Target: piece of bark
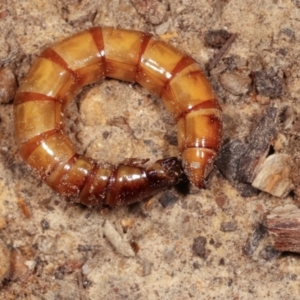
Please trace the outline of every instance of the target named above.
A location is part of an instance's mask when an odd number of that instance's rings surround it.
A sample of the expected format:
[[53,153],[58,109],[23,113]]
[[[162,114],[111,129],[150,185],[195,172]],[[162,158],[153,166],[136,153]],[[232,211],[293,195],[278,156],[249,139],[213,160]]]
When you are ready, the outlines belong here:
[[238,166],[241,155],[241,154],[245,152],[245,145],[242,141],[238,139],[235,139],[230,141],[223,145],[215,163],[215,164],[228,181],[233,184],[236,179]]
[[276,107],[269,107],[259,121],[249,140],[246,151],[241,155],[237,172],[237,177],[238,181],[252,183],[254,179],[258,169],[261,164],[265,159],[269,151],[270,145],[275,138],[277,132],[276,123],[276,119],[278,111]]
[[266,233],[266,229],[262,224],[258,224],[258,225],[255,229],[252,234],[249,238],[243,250],[244,250],[244,253],[248,256],[253,256],[254,252],[255,252]]
[[256,196],[259,192],[259,190],[254,187],[250,184],[248,183],[244,183],[240,182],[234,186],[239,192],[242,197],[247,197],[245,198]]
[[263,259],[267,261],[271,261],[274,260],[280,256],[281,252],[275,249],[275,248],[271,246],[267,246],[261,250],[259,254],[259,256]]
[[300,209],[294,205],[291,204],[275,208],[267,217],[266,220],[267,229],[269,233],[274,239],[274,248],[282,252],[293,252],[300,253]]
[[267,157],[265,161],[260,165],[256,175],[252,184],[253,186],[274,196],[279,197],[286,197],[287,195],[294,187],[293,183],[291,179],[291,157],[286,154],[274,154],[268,157]]
[[115,228],[112,223],[107,220],[106,221],[104,225],[104,234],[107,240],[110,242],[117,252],[126,257],[133,257],[135,254],[131,247],[129,243],[122,238]]
[[283,77],[282,79],[272,67],[271,69],[267,70],[260,71],[254,72],[254,84],[256,91],[259,95],[265,96],[273,99],[276,98],[281,97],[283,90]]
[[222,47],[230,37],[231,35],[229,32],[223,29],[219,29],[221,30],[210,30],[206,32],[205,31],[204,40],[205,46],[208,47],[216,49],[218,49],[222,48]]
[[246,146],[240,139],[235,139],[230,141],[223,145],[216,161],[215,160],[215,164],[223,175],[240,193],[244,197],[251,197],[257,194],[258,190],[248,183],[243,183],[238,181],[237,177],[237,173],[240,159],[246,150]]

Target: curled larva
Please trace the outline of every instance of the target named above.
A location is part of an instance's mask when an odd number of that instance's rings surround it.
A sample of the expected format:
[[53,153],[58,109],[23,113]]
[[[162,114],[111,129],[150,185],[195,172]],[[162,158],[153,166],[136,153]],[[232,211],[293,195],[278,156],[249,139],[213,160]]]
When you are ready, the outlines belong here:
[[[147,33],[131,30],[95,27],[72,36],[44,50],[35,61],[28,74],[19,87],[14,101],[15,135],[21,156],[40,176],[49,186],[59,193],[89,206],[116,206],[129,204],[145,198],[179,181],[184,171],[191,182],[201,189],[207,172],[210,168],[220,147],[222,126],[221,119],[221,109],[208,81],[195,60]],[[182,162],[174,158],[168,158],[157,161],[150,167],[143,167],[144,160],[130,160],[117,166],[108,163],[100,164],[91,159],[76,153],[74,147],[64,132],[62,115],[65,108],[83,86],[102,80],[106,77],[138,83],[162,98],[167,108],[177,121],[178,141]]]

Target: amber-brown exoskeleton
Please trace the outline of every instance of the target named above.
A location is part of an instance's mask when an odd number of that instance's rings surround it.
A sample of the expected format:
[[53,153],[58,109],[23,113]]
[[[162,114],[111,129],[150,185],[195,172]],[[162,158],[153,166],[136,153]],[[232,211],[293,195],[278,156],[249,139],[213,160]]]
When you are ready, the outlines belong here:
[[135,202],[178,182],[182,175],[181,162],[175,158],[168,158],[157,161],[153,166],[145,168],[135,160],[131,160],[129,164],[114,166],[110,164],[100,164],[77,153],[69,139],[64,132],[62,115],[65,108],[82,87],[108,77],[131,82],[136,82],[162,98],[167,108],[173,115],[177,122],[178,132],[178,141],[183,169],[190,181],[197,187],[202,188],[206,174],[210,168],[220,147],[222,126],[221,119],[221,109],[213,91],[206,77],[201,70],[195,60],[167,44],[144,32],[122,29],[95,27],[74,35],[45,49],[36,60],[17,91],[14,103],[15,131],[17,143],[22,157],[41,177],[49,186],[62,195],[76,199],[89,206],[116,206]]

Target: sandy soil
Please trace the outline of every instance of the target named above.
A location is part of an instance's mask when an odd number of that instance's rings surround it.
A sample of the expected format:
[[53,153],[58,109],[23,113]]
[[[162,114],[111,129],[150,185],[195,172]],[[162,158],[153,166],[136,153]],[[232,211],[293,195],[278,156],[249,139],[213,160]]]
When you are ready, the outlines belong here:
[[[291,194],[282,199],[263,192],[250,197],[243,197],[238,189],[230,184],[216,168],[209,179],[206,190],[194,191],[185,196],[172,189],[153,197],[150,202],[113,210],[91,211],[84,207],[66,202],[43,183],[26,165],[19,156],[14,138],[13,125],[13,97],[18,85],[41,50],[55,41],[95,25],[114,26],[151,32],[184,51],[197,60],[203,67],[219,51],[204,43],[209,31],[223,29],[231,34],[236,33],[237,37],[223,57],[209,73],[224,112],[224,141],[238,138],[246,142],[257,122],[269,106],[280,108],[287,104],[297,110],[299,99],[300,2],[296,0],[268,1],[253,0],[199,1],[185,0],[168,1],[114,0],[0,0],[0,251],[0,299],[7,299],[241,299],[299,299],[300,260],[296,254],[281,254],[273,248],[271,239],[263,226],[266,215],[278,205],[296,203]],[[78,150],[96,159],[119,162],[126,157],[147,157],[153,160],[178,154],[174,123],[159,100],[139,86],[111,80],[87,88],[70,106],[67,114],[68,132]],[[280,150],[293,156],[299,144],[297,134],[293,140]],[[255,72],[265,75],[263,82],[253,80]],[[161,204],[164,200],[171,204],[164,208]],[[127,122],[110,122],[123,119]]]

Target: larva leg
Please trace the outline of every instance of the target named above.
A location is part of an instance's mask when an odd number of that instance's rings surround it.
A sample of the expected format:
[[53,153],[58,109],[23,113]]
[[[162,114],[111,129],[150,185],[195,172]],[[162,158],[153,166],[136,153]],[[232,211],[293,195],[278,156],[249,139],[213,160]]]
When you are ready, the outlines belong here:
[[67,197],[79,198],[82,203],[91,206],[109,205],[116,206],[136,202],[179,181],[182,176],[182,169],[177,159],[173,158],[157,161],[154,165],[147,168],[142,166],[143,161],[129,160],[127,164],[116,166],[101,164],[77,154],[68,137],[64,134],[62,117],[64,109],[74,96],[85,85],[101,80],[106,76],[127,81],[136,81],[151,91],[161,96],[170,111],[178,121],[178,137],[179,147],[182,152],[183,165],[190,180],[196,185],[201,187],[207,170],[220,146],[221,132],[220,108],[208,82],[193,59],[145,33],[128,30],[97,27],[77,34],[44,50],[34,64],[17,92],[14,104],[16,138],[22,158],[57,192]]

